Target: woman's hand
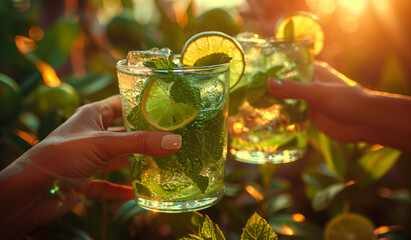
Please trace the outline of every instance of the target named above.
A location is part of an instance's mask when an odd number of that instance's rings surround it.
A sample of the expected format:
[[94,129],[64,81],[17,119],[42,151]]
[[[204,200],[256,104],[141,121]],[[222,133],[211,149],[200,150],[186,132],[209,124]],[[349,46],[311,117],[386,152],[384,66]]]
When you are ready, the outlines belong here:
[[154,156],[165,156],[175,152],[181,147],[181,136],[163,132],[154,132],[144,131],[128,132],[110,131],[110,126],[114,119],[121,117],[121,105],[119,96],[115,96],[102,101],[86,105],[78,109],[74,115],[42,141],[33,147],[0,173],[1,216],[0,229],[0,239],[7,239],[19,238],[23,234],[53,219],[64,215],[83,200],[88,199],[128,200],[133,198],[133,192],[132,187],[113,184],[103,180],[95,180],[91,178],[96,173],[128,167],[128,153],[139,153]]
[[301,98],[306,100],[310,107],[310,119],[313,125],[323,132],[336,140],[348,142],[355,142],[362,141],[386,145],[406,151],[411,151],[411,147],[409,141],[411,138],[411,110],[411,98],[405,96],[372,91],[364,88],[337,71],[324,62],[315,62],[315,80],[310,83],[303,83],[291,80],[268,79],[268,87],[271,93],[276,96],[282,98]]

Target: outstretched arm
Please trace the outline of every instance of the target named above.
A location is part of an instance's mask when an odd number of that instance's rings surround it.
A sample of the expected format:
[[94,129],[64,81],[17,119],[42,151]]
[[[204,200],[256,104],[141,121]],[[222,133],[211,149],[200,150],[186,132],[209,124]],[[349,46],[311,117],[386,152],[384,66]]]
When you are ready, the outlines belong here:
[[321,62],[316,62],[315,69],[315,80],[311,83],[303,83],[290,80],[268,79],[268,87],[271,93],[276,96],[282,98],[301,98],[306,100],[310,106],[310,117],[311,121],[317,128],[336,140],[351,142],[362,141],[390,146],[404,151],[411,152],[411,98],[407,96],[392,94],[369,90],[361,86],[340,73],[325,63]]
[[140,153],[152,156],[163,156],[171,154],[177,151],[181,145],[181,136],[163,132],[149,132],[145,131],[129,132],[116,132],[108,130],[113,120],[121,116],[121,106],[119,96],[115,96],[102,101],[83,106],[67,121],[54,131],[45,139],[36,145],[16,160],[9,166],[0,172],[0,216],[0,239],[20,239],[27,232],[69,212],[72,208],[86,199],[128,200],[133,198],[133,191],[131,187],[114,184],[106,181],[92,179],[93,175],[99,172],[112,170],[128,166],[127,153]]

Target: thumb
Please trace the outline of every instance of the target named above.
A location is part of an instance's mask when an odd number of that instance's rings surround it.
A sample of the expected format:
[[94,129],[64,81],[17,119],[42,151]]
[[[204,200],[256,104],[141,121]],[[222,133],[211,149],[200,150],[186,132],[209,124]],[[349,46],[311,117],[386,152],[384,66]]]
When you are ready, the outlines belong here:
[[300,98],[304,99],[309,102],[312,101],[315,96],[314,92],[316,87],[315,83],[304,83],[292,80],[288,80],[269,78],[267,82],[267,85],[270,92],[273,95],[280,98]]
[[105,131],[103,137],[97,139],[98,149],[102,149],[102,152],[107,153],[108,160],[126,153],[137,153],[157,157],[170,155],[175,152],[181,147],[182,139],[180,135],[165,132],[153,131],[145,131],[123,132],[113,132]]

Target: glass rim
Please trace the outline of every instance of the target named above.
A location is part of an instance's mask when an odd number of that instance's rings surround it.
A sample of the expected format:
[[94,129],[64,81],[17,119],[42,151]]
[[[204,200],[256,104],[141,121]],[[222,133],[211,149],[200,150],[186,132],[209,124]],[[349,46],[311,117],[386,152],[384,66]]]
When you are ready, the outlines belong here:
[[[125,65],[126,59],[122,59],[118,61],[117,60],[116,66],[117,70],[130,71],[149,72],[165,73],[174,72],[197,72],[217,70],[228,68],[229,68],[231,62],[225,63],[206,66],[184,66],[171,69],[165,68],[150,69],[150,68],[143,66],[127,66]],[[229,70],[227,69],[228,70],[223,70],[225,71]]]
[[295,37],[293,41],[291,41],[287,38],[277,38],[273,36],[269,37],[264,37],[252,32],[244,32],[244,33],[248,33],[253,35],[253,37],[249,38],[239,36],[241,33],[235,37],[236,40],[240,42],[245,42],[249,43],[262,44],[268,43],[273,44],[309,44],[314,41],[314,35],[307,35],[303,36]]

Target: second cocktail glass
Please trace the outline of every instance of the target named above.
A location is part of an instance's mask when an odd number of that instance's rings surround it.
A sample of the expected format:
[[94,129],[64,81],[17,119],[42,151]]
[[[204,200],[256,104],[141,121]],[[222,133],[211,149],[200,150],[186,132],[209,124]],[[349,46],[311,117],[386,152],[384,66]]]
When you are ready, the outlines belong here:
[[244,50],[246,65],[244,75],[240,81],[230,92],[230,115],[229,119],[230,151],[238,161],[260,164],[265,163],[283,163],[295,161],[304,155],[307,145],[307,129],[308,125],[307,116],[307,104],[304,100],[288,99],[280,99],[271,95],[267,88],[267,78],[292,79],[296,81],[307,82],[312,81],[313,75],[313,68],[312,39],[308,37],[288,41],[271,38],[262,38],[253,33],[241,33],[237,38]]
[[148,130],[161,131],[168,131],[182,136],[182,147],[175,153],[169,156],[161,157],[152,157],[140,154],[131,154],[130,159],[131,176],[137,203],[142,207],[150,210],[164,212],[182,212],[200,210],[215,204],[224,194],[224,181],[227,147],[227,124],[229,85],[230,80],[229,63],[217,65],[200,67],[179,67],[171,69],[151,69],[144,66],[143,62],[161,58],[168,59],[167,51],[153,50],[151,51],[133,51],[129,53],[127,60],[120,60],[117,64],[118,79],[123,110],[124,124],[128,131]]

